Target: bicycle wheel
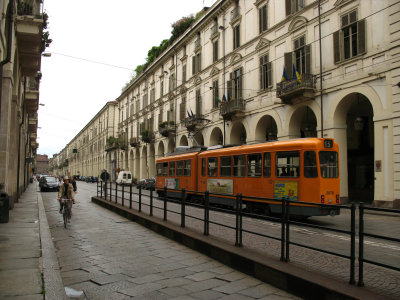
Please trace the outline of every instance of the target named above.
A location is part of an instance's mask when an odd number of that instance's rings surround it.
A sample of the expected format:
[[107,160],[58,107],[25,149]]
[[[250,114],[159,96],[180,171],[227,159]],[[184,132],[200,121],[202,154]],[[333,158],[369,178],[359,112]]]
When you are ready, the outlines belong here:
[[63,214],[64,228],[68,227],[67,226],[68,218],[68,209],[64,206],[63,210]]

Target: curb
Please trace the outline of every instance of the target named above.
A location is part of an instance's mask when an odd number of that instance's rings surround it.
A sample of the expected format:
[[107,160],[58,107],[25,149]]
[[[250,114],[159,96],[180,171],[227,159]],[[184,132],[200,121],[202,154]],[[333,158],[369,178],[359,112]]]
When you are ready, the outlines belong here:
[[42,197],[40,193],[36,191],[38,203],[39,217],[40,238],[42,254],[42,267],[44,284],[45,292],[45,299],[68,299],[66,295],[63,283],[60,272],[60,268],[57,257],[55,248],[52,239],[43,203]]

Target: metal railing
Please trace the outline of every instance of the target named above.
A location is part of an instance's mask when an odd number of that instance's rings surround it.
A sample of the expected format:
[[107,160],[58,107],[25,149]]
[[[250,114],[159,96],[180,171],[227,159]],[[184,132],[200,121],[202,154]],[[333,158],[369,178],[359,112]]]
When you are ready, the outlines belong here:
[[[203,192],[186,190],[179,190],[163,188],[163,197],[156,197],[163,202],[162,206],[154,205],[154,188],[150,189],[150,203],[143,203],[142,187],[138,187],[137,194],[132,191],[133,186],[129,184],[129,193],[126,197],[125,189],[118,184],[107,182],[99,182],[97,186],[97,196],[116,204],[127,206],[125,201],[129,201],[129,208],[132,209],[135,201],[138,205],[138,211],[142,212],[142,206],[149,206],[149,215],[153,217],[153,209],[163,210],[163,220],[167,222],[167,214],[171,213],[180,215],[180,227],[186,227],[186,217],[204,222],[203,235],[209,235],[210,224],[235,230],[235,246],[241,247],[243,243],[243,233],[275,240],[280,242],[280,260],[284,262],[290,262],[290,251],[291,245],[339,257],[349,261],[349,284],[356,284],[355,276],[356,266],[356,205],[333,205],[302,202],[305,206],[323,209],[338,208],[350,211],[350,228],[346,230],[300,222],[292,217],[291,209],[298,205],[298,201],[292,201],[287,198],[277,199],[244,196],[240,194],[233,195],[227,194],[214,194],[207,191]],[[294,225],[300,227],[306,227],[339,233],[349,236],[349,243],[348,254],[336,252],[294,241],[291,238],[291,229]],[[358,286],[364,286],[363,275],[363,264],[368,263],[400,272],[400,268],[364,258],[364,237],[370,237],[400,243],[400,239],[364,232],[364,218],[365,210],[385,212],[400,214],[400,210],[383,209],[366,207],[361,203],[359,207],[359,219]],[[280,213],[273,216],[245,212],[243,203],[250,200],[265,201],[273,202],[280,205]],[[262,232],[253,231],[244,228],[243,223],[244,218],[264,220],[280,224],[280,237]],[[230,225],[210,220],[210,211],[219,212],[235,216],[235,226]],[[210,205],[210,197],[222,196],[230,200],[234,210]],[[186,205],[203,210],[203,216],[186,214]],[[180,206],[180,211],[168,210],[168,203],[174,203]],[[187,202],[188,193],[197,198],[197,202]],[[180,196],[175,199],[167,198],[168,191]],[[138,195],[138,201],[133,200],[134,194]]]
[[277,87],[276,94],[277,97],[281,97],[281,96],[298,90],[307,89],[315,89],[315,75],[309,74],[301,74],[301,81],[299,81],[295,78],[286,81],[280,82],[277,83]]

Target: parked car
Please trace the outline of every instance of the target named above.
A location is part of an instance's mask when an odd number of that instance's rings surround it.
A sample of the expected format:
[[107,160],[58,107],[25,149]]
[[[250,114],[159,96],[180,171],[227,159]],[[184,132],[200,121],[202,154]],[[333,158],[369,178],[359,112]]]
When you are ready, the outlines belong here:
[[155,178],[146,178],[148,179],[143,179],[138,182],[137,186],[138,190],[139,188],[146,189],[154,188],[155,186],[155,182],[156,182]]
[[80,176],[80,181],[86,181],[86,177],[84,176]]
[[94,183],[97,183],[98,182],[98,178],[97,177],[93,177],[92,179]]
[[50,190],[58,191],[60,187],[58,179],[52,176],[44,176],[40,178],[39,183],[39,187],[41,192],[48,190],[52,191]]
[[130,171],[120,171],[116,180],[116,183],[121,184],[132,184],[132,175]]
[[92,176],[87,176],[85,179],[86,182],[89,183],[93,183],[94,181],[94,177]]

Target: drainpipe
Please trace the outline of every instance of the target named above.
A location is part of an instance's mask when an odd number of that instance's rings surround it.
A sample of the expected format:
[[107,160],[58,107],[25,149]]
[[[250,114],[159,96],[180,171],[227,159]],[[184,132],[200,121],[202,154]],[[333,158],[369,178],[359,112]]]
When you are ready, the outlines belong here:
[[320,64],[320,89],[321,109],[321,138],[325,137],[324,136],[324,129],[323,122],[324,124],[323,113],[323,99],[322,82],[323,78],[322,77],[322,53],[321,34],[321,23],[320,4],[320,0],[318,2],[318,13],[319,33],[319,44]]
[[[7,31],[8,31],[7,46],[6,58],[2,61],[0,63],[0,117],[1,119],[1,114],[2,94],[2,89],[3,71],[3,66],[11,61],[12,40],[13,19],[14,9],[14,0],[10,0],[9,3],[7,11],[7,17],[9,21]],[[1,126],[1,121],[0,123],[0,128]]]

